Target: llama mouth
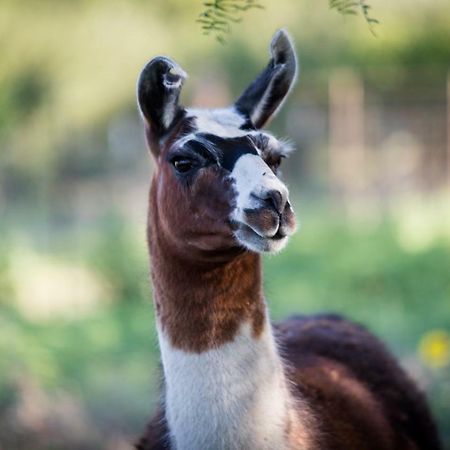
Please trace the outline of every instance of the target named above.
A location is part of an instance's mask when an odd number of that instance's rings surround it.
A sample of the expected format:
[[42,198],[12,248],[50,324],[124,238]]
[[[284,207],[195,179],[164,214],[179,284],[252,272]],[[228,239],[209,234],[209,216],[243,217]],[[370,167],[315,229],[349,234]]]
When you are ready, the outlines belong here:
[[277,233],[269,239],[276,240],[281,240],[287,237],[288,236],[284,233],[279,229],[278,229]]
[[276,252],[282,249],[286,245],[289,236],[279,228],[275,234],[271,236],[266,236],[262,235],[248,225],[242,222],[234,222],[234,234],[239,243],[250,250],[258,252]]

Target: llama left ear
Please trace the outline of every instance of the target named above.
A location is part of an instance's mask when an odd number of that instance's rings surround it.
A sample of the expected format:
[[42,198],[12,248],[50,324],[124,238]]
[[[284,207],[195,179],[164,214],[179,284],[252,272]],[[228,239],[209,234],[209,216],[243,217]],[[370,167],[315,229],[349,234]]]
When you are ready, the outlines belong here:
[[137,96],[139,108],[145,122],[147,138],[149,142],[150,148],[154,154],[158,154],[159,150],[159,141],[178,120],[183,116],[184,108],[179,105],[179,97],[183,83],[187,75],[179,65],[170,59],[165,57],[160,56],[153,59],[144,67],[139,77],[137,85]]
[[236,110],[248,118],[253,126],[258,129],[263,127],[276,113],[287,96],[297,76],[297,60],[294,47],[290,38],[285,30],[278,30],[274,36],[271,43],[270,50],[271,58],[267,66],[243,93],[235,103]]

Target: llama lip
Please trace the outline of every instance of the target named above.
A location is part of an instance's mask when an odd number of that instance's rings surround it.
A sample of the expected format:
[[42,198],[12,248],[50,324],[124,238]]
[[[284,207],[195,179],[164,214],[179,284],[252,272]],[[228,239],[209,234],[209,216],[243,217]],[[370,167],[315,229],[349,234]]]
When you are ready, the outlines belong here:
[[285,227],[282,224],[282,217],[280,213],[279,221],[275,231],[268,233],[264,233],[256,228],[250,224],[245,222],[235,220],[230,222],[233,231],[240,229],[247,231],[251,231],[262,239],[269,240],[281,240],[288,237],[289,233],[286,233]]
[[267,234],[263,234],[259,231],[250,225],[244,222],[238,221],[231,221],[232,230],[236,232],[236,231],[241,230],[245,232],[250,232],[262,239],[268,240],[275,239],[275,240],[280,239],[287,236],[283,233],[282,233],[279,225],[274,233]]
[[277,233],[269,239],[278,240],[280,240],[285,238],[288,236],[284,233],[279,229],[278,229]]
[[282,249],[288,241],[288,235],[279,229],[273,236],[263,236],[246,224],[242,222],[234,222],[234,234],[239,243],[250,250],[258,252],[276,252]]

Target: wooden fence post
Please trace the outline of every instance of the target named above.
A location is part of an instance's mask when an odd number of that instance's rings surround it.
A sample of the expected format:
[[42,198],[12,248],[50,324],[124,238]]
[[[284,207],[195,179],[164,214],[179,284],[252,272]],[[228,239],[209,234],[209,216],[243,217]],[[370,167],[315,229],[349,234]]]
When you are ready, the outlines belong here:
[[365,133],[364,124],[364,87],[361,78],[354,72],[350,70],[339,70],[332,75],[329,82],[329,150],[330,180],[332,188],[344,194],[350,194],[364,188],[366,180],[364,138]]

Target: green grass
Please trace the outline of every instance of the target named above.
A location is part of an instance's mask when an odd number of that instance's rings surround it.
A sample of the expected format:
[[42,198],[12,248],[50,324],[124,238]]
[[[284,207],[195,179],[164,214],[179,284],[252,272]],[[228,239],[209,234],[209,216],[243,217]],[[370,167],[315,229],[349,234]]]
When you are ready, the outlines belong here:
[[[102,308],[89,316],[74,320],[55,320],[38,323],[27,321],[12,309],[0,310],[0,322],[2,329],[2,338],[0,346],[0,415],[14,409],[17,403],[28,399],[29,393],[22,388],[32,382],[50,401],[67,392],[69,401],[79,406],[85,422],[89,424],[86,430],[104,433],[112,427],[121,434],[132,437],[142,429],[156,401],[155,379],[158,375],[158,361],[156,341],[153,326],[153,316],[150,303],[126,302]],[[5,435],[8,430],[3,429],[0,433],[0,442],[7,444],[13,437]],[[41,446],[35,448],[47,448],[44,441]],[[31,401],[41,402],[31,396]]]
[[286,250],[280,255],[267,258],[265,275],[267,296],[276,317],[281,318],[287,313],[303,312],[308,313],[326,310],[340,312],[366,324],[371,328],[405,350],[412,346],[422,334],[431,328],[449,328],[450,300],[450,278],[449,274],[450,254],[448,243],[436,242],[419,252],[411,253],[400,246],[395,227],[391,224],[385,223],[373,229],[355,229],[343,223],[332,226],[315,222],[294,237]]

